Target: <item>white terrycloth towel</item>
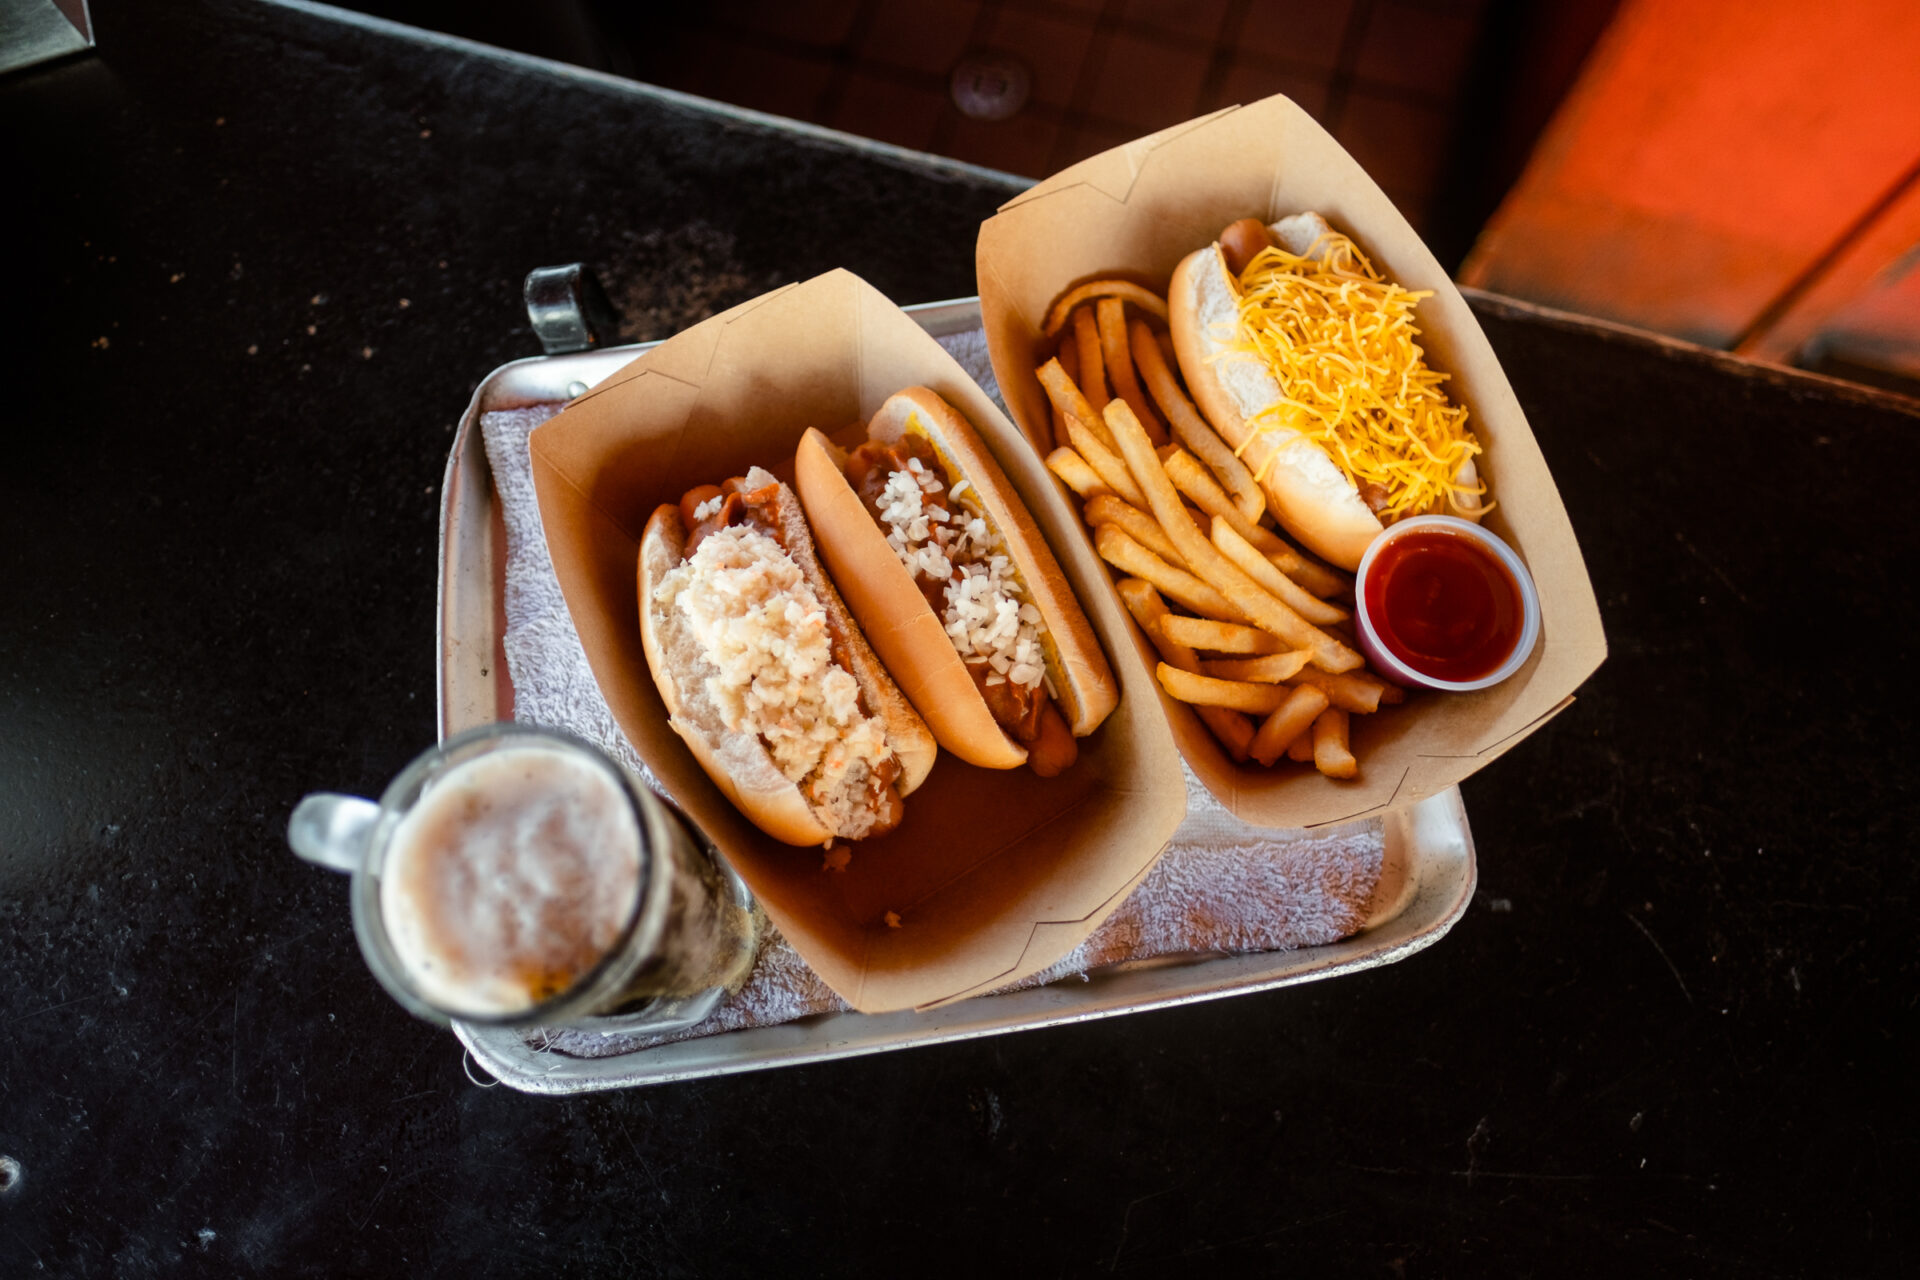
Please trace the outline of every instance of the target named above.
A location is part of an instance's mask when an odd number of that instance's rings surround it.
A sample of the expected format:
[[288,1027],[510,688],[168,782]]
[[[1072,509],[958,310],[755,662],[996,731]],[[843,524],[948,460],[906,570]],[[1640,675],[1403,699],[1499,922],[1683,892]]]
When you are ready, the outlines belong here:
[[[1383,862],[1383,828],[1376,818],[1314,832],[1265,830],[1238,821],[1187,772],[1188,814],[1161,859],[1138,888],[1091,937],[1060,963],[1018,985],[1023,987],[1061,980],[1112,963],[1173,954],[1283,950],[1329,943],[1361,926]],[[555,576],[538,514],[527,444],[529,433],[562,407],[550,405],[483,415],[481,426],[507,533],[504,651],[515,693],[516,720],[562,728],[597,744],[650,785],[657,784],[617,725],[593,677]],[[582,1056],[601,1056],[630,1051],[660,1039],[679,1039],[847,1009],[776,932],[769,932],[748,983],[703,1024],[677,1035],[650,1039],[574,1032],[539,1033],[539,1045]],[[996,401],[1000,401],[981,330],[942,339],[943,344]]]

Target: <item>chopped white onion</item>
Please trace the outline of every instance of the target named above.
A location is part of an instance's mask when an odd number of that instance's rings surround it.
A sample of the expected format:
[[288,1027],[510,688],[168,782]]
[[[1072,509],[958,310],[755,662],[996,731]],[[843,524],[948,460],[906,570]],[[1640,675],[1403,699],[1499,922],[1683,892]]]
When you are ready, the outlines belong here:
[[988,685],[1011,681],[1027,689],[1047,681],[1041,641],[1043,626],[1040,610],[1028,600],[1002,540],[990,530],[983,516],[957,500],[973,487],[963,478],[940,500],[943,482],[916,457],[905,468],[889,473],[877,504],[890,548],[915,577],[946,584],[942,625],[965,660],[989,664]]

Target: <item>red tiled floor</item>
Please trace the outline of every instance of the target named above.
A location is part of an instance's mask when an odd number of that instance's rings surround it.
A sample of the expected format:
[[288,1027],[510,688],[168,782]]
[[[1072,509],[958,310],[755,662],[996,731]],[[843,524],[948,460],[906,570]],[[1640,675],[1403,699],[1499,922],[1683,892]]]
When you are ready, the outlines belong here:
[[1368,0],[1251,0],[1239,29],[1237,50],[1302,66],[1330,70],[1336,66],[1354,5]]
[[717,0],[711,9],[712,15],[728,26],[824,49],[841,45],[847,40],[861,6],[848,0]]
[[1064,130],[1060,144],[1056,149],[1049,172],[1053,172],[1086,158],[1126,143],[1141,134],[1140,130],[1090,123]]
[[1286,95],[1317,119],[1324,119],[1328,93],[1328,85],[1326,76],[1277,68],[1270,64],[1251,60],[1242,54],[1232,61],[1212,100],[1203,105],[1208,110],[1232,104],[1247,104],[1277,93]]
[[916,77],[851,70],[840,87],[838,101],[827,122],[830,126],[884,141],[925,151],[933,142],[936,127],[943,116],[954,110],[946,93],[934,85]]
[[1463,82],[1480,22],[1477,4],[1456,4],[1437,7],[1394,0],[1378,0],[1371,12],[1355,66],[1356,77],[1362,81],[1416,92],[1443,102],[1453,100]]
[[1011,52],[1026,62],[1033,74],[1032,101],[1062,109],[1071,105],[1092,40],[1092,22],[1052,11],[1043,12],[1008,6],[999,11],[984,35],[983,46]]
[[[1039,179],[1096,152],[1225,105],[1284,93],[1324,121],[1417,224],[1434,199],[1454,125],[1451,111],[1472,54],[1486,0],[720,0],[709,17],[687,16],[661,29],[662,41],[646,48],[645,63],[658,83]],[[1013,119],[992,122],[968,120],[950,103],[949,75],[968,51],[1010,52],[1033,73],[1030,101]]]
[[697,92],[727,102],[800,120],[818,122],[818,110],[834,67],[823,58],[795,56],[734,41],[724,36],[707,35],[694,42],[705,49],[708,72]]
[[1191,38],[1211,48],[1221,37],[1222,25],[1230,7],[1230,0],[1123,0],[1118,19],[1129,28],[1140,27]]
[[[1355,89],[1349,96],[1335,132],[1343,145],[1405,212],[1414,207],[1423,213],[1437,187],[1453,123],[1451,115],[1442,110]],[[1409,214],[1409,221],[1421,222]]]
[[1424,236],[1428,231],[1432,211],[1430,198],[1384,190],[1386,194],[1415,233]]
[[1042,10],[1077,12],[1089,21],[1101,15],[1108,5],[1109,0],[1001,0],[1005,6],[1011,8],[1026,8]]
[[1052,170],[1052,159],[1061,134],[1061,126],[1057,118],[1027,111],[1005,121],[984,121],[969,119],[956,113],[943,152],[955,158],[1036,179],[1046,177]]
[[[1471,135],[1464,122],[1499,131],[1498,84],[1468,96],[1464,78],[1481,64],[1509,63],[1559,18],[1538,18],[1528,0],[1258,0],[714,0],[711,4],[635,5],[629,0],[576,0],[563,8],[590,12],[604,54],[581,61],[664,86],[1039,179],[1098,151],[1228,105],[1284,93],[1329,127],[1418,225],[1435,209],[1442,254],[1458,261],[1478,219],[1497,201],[1496,174],[1447,167],[1451,151]],[[996,51],[1019,58],[1033,74],[1030,100],[1010,121],[969,121],[951,102],[950,75],[967,53]],[[513,9],[530,52],[550,40],[559,18],[529,0],[474,0],[474,9]],[[369,11],[408,0],[337,0]],[[1579,9],[1610,8],[1614,0],[1579,0]]]
[[855,48],[859,59],[944,77],[949,74],[962,53],[968,49],[982,10],[981,0],[929,0],[925,3],[880,2],[864,35]]
[[1097,69],[1088,93],[1079,105],[1096,117],[1139,126],[1142,132],[1182,122],[1196,114],[1211,55],[1210,50],[1176,46],[1143,34],[1121,31],[1110,36],[1096,55]]

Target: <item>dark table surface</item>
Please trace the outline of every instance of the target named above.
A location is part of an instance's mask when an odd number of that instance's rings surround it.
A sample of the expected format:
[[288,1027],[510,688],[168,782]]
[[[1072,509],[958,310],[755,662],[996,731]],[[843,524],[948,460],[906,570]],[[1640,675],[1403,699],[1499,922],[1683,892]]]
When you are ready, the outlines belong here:
[[1900,507],[1917,406],[1485,300],[1477,305],[1551,463],[1587,555],[1612,651],[1575,706],[1463,786],[1479,852],[1480,895],[1444,942],[1397,965],[1336,981],[1110,1021],[747,1076],[554,1101],[471,1084],[452,1036],[409,1018],[374,986],[351,937],[344,882],[293,859],[282,837],[291,804],[319,785],[372,793],[433,736],[437,492],[456,416],[484,373],[536,349],[518,299],[527,268],[577,259],[598,264],[637,339],[660,337],[769,286],[844,264],[903,303],[971,294],[973,229],[1016,185],[993,175],[756,121],[603,79],[299,9],[217,0],[95,0],[99,53],[0,80],[0,154],[14,225],[0,501],[0,1158],[0,1274],[933,1274],[991,1258],[1015,1274],[1316,1269],[1328,1274],[1861,1275],[1897,1272],[1915,1235],[1913,728],[1898,703],[1912,670],[1914,522]]

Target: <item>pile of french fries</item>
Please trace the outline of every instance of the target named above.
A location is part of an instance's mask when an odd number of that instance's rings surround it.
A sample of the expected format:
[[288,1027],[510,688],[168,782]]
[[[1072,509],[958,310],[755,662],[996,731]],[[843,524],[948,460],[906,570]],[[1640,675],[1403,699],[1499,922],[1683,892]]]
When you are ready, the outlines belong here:
[[1190,705],[1236,762],[1308,761],[1330,778],[1354,778],[1359,767],[1351,750],[1349,717],[1404,700],[1404,691],[1366,670],[1349,632],[1352,579],[1303,555],[1270,527],[1263,491],[1248,468],[1210,426],[1182,388],[1165,329],[1166,301],[1131,281],[1103,280],[1076,287],[1052,306],[1045,334],[1059,340],[1058,353],[1035,371],[1053,406],[1048,468],[1081,498],[1098,554],[1120,573],[1120,598],[1162,657],[1155,673],[1168,696]]

